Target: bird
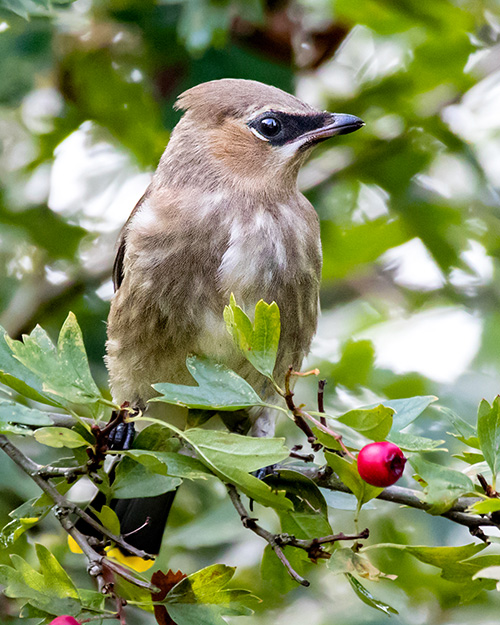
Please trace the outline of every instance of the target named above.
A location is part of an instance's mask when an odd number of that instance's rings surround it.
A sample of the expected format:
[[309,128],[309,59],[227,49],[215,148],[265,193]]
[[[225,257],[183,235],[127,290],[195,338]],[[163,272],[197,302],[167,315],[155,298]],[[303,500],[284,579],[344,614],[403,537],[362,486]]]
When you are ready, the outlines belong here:
[[[278,88],[252,80],[222,79],[196,85],[179,96],[174,107],[182,112],[148,188],[131,213],[119,236],[113,272],[114,292],[107,324],[106,360],[113,399],[118,405],[127,402],[137,410],[145,410],[156,393],[151,385],[162,382],[194,384],[185,364],[187,355],[204,356],[228,366],[250,383],[265,401],[275,393],[269,380],[252,367],[237,349],[225,327],[223,312],[232,295],[250,317],[258,300],[278,303],[281,319],[281,332],[274,377],[281,384],[290,365],[297,371],[308,352],[317,327],[322,256],[319,221],[316,211],[298,188],[296,175],[313,148],[325,139],[357,131],[365,122],[353,115],[331,113],[317,109]],[[130,544],[157,554],[174,493],[151,498],[118,500],[114,506],[121,523],[122,534],[130,532]],[[275,422],[269,409],[253,408],[242,414],[250,436],[272,436]]]

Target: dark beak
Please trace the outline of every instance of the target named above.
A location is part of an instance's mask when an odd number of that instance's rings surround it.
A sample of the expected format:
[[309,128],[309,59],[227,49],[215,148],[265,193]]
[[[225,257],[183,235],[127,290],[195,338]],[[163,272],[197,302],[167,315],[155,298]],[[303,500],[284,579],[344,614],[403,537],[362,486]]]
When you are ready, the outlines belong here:
[[302,137],[308,139],[307,144],[309,145],[314,144],[334,136],[348,134],[358,130],[366,124],[361,119],[353,115],[345,114],[335,114],[328,114],[328,118],[325,125],[317,129],[305,133]]

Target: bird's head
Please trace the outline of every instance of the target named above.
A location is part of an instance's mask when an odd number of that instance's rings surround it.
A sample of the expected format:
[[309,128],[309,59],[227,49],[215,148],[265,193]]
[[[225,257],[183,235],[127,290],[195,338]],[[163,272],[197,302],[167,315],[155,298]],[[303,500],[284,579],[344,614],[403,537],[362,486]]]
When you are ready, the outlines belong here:
[[178,180],[189,180],[192,185],[196,170],[215,186],[222,182],[233,185],[240,191],[252,191],[269,186],[294,188],[298,170],[312,148],[320,142],[333,136],[352,132],[364,126],[362,120],[352,115],[331,113],[317,110],[293,96],[277,88],[254,81],[234,79],[223,79],[200,84],[184,92],[177,100],[176,108],[185,112],[173,133],[164,158],[170,164],[170,176],[175,168]]

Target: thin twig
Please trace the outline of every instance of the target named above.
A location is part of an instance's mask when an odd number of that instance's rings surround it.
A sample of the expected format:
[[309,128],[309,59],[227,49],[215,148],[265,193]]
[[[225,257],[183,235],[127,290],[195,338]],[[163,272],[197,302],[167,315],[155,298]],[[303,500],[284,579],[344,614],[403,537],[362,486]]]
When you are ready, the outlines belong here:
[[346,535],[342,533],[316,538],[308,539],[299,539],[292,535],[283,533],[279,534],[273,534],[258,524],[257,519],[250,517],[242,503],[238,492],[234,485],[226,485],[229,495],[234,506],[237,511],[244,526],[252,531],[267,541],[289,573],[292,578],[300,584],[304,586],[308,586],[309,582],[300,576],[291,566],[282,549],[285,545],[301,549],[307,552],[309,558],[314,562],[320,559],[327,559],[331,557],[330,553],[322,549],[321,545],[328,544],[343,540],[359,540],[368,538],[370,530],[366,529],[361,533],[354,535]]
[[497,498],[499,497],[499,493],[489,484],[482,474],[477,474],[477,478],[486,495],[491,498]]
[[[319,380],[318,385],[317,401],[318,407],[318,412],[323,413],[325,412],[324,407],[324,390],[327,382],[325,378],[324,380]],[[323,426],[327,426],[326,417],[320,417],[320,421]]]
[[294,372],[293,367],[290,366],[285,376],[285,389],[284,398],[288,408],[292,413],[296,424],[306,435],[309,443],[313,446],[317,446],[316,439],[312,430],[303,417],[299,408],[295,406],[293,399],[294,394],[291,390],[290,383],[291,377]]
[[244,526],[267,541],[292,578],[301,585],[306,587],[310,586],[310,582],[301,576],[295,571],[286,557],[281,547],[276,540],[275,536],[257,524],[256,519],[250,517],[242,503],[238,492],[233,485],[227,484],[226,486],[231,500]]
[[12,444],[4,435],[0,435],[0,446],[5,452],[24,472],[30,476],[33,480],[54,502],[58,506],[59,510],[66,510],[70,513],[74,513],[99,532],[131,554],[140,558],[147,559],[153,559],[155,557],[130,545],[120,537],[113,534],[80,508],[66,499],[50,481],[39,475],[39,470],[40,466],[27,457],[23,452]]

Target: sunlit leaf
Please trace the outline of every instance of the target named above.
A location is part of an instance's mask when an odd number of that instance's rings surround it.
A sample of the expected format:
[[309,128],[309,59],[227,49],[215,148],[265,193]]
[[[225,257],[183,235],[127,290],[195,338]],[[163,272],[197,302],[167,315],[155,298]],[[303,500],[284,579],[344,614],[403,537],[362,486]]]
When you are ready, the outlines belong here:
[[268,304],[262,300],[258,302],[255,308],[253,324],[241,307],[237,305],[234,295],[231,295],[230,304],[224,308],[224,318],[228,331],[244,356],[259,372],[268,377],[272,377],[277,354],[280,335],[280,313],[276,303]]
[[234,372],[223,365],[204,358],[189,356],[186,361],[187,368],[199,386],[190,386],[165,383],[154,384],[153,387],[162,395],[149,400],[164,402],[194,408],[210,408],[216,410],[227,410],[231,411],[243,408],[265,404],[246,381]]

